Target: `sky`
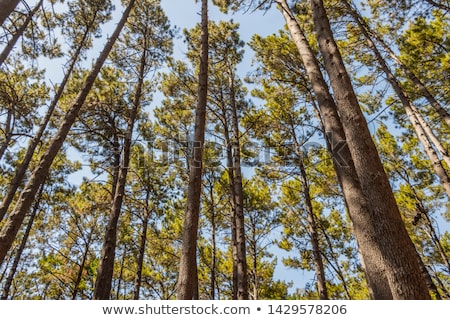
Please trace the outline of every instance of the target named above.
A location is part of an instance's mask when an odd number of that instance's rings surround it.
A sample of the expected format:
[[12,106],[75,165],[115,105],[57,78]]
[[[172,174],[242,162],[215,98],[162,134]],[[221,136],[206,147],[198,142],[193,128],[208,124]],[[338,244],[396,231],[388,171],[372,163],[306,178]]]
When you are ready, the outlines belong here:
[[[261,11],[237,13],[225,15],[210,3],[209,10],[209,19],[218,22],[221,20],[232,20],[241,24],[239,29],[242,40],[246,43],[250,41],[253,34],[258,34],[264,36],[276,33],[284,27],[284,20],[279,11],[274,8],[266,12]],[[200,22],[200,2],[196,4],[194,0],[162,0],[161,4],[172,25],[177,27],[182,30],[185,28],[191,28]],[[290,269],[283,266],[281,258],[286,255],[286,251],[273,247],[271,251],[278,256],[278,261],[274,276],[277,279],[283,280],[287,282],[293,282],[292,289],[304,287],[305,283],[310,281],[314,277],[312,273],[299,270]],[[238,67],[238,72],[241,77],[245,77],[252,69],[251,65],[253,54],[252,50],[246,45],[244,58],[242,62]],[[186,49],[182,39],[178,39],[174,44],[174,54],[176,58],[182,60]]]

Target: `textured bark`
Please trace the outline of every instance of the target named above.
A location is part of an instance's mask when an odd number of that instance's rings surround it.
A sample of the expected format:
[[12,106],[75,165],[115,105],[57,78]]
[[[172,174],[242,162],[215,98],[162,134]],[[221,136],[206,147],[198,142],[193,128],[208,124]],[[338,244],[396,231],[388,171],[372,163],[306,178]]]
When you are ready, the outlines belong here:
[[11,39],[3,50],[0,55],[0,66],[2,65],[14,47],[17,42],[22,36],[24,32],[25,31],[32,20],[33,16],[34,16],[41,6],[44,0],[40,0],[38,4],[34,7],[32,11],[29,12],[25,20],[22,25],[18,28]]
[[403,222],[388,179],[381,162],[378,152],[372,139],[365,119],[360,108],[348,74],[344,65],[343,60],[333,36],[327,14],[322,0],[310,0],[315,29],[320,51],[324,60],[326,70],[329,76],[336,102],[356,171],[361,182],[361,186],[367,200],[377,214],[374,217],[373,229],[375,233],[375,240],[379,245],[383,258],[386,273],[392,293],[394,299],[431,299],[415,255],[415,249],[407,232]]
[[0,24],[1,26],[4,22],[14,10],[18,4],[19,4],[20,0],[0,0]]
[[13,178],[9,185],[0,205],[0,222],[6,214],[18,189],[24,178],[35,151],[40,142],[52,115],[64,91],[66,85],[77,63],[86,41],[90,32],[90,28],[94,22],[94,18],[93,18],[90,26],[86,29],[80,42],[70,60],[70,63],[64,76],[46,112],[39,125],[38,129],[29,143],[23,159],[19,166],[16,170]]
[[26,214],[31,206],[39,187],[45,180],[52,164],[52,163],[63,144],[96,78],[113,45],[118,37],[124,25],[135,0],[130,0],[128,6],[122,16],[112,35],[108,40],[89,74],[86,78],[76,98],[74,103],[67,112],[59,128],[46,151],[43,155],[20,195],[18,200],[13,210],[6,221],[0,233],[0,265],[2,264],[6,255],[9,250],[22,223]]
[[206,113],[208,82],[208,0],[202,0],[201,19],[201,27],[202,31],[201,42],[201,49],[198,91],[198,97],[195,115],[194,141],[192,161],[190,166],[188,192],[187,197],[187,204],[184,221],[183,232],[183,238],[177,287],[177,299],[182,300],[190,300],[194,298],[198,291],[197,278],[197,247],[198,227],[200,208],[200,200],[202,184],[203,148],[205,136]]
[[[450,159],[446,151],[436,137],[427,123],[417,109],[411,102],[407,94],[400,84],[371,38],[358,16],[347,1],[343,1],[357,23],[366,39],[368,45],[374,54],[378,63],[385,74],[394,91],[399,98],[406,113],[419,139],[422,144],[427,155],[430,160],[434,170],[440,180],[445,191],[450,199],[450,179],[437,154],[434,148],[435,146],[439,150],[447,163],[450,167]],[[433,141],[434,145],[430,142]]]
[[359,179],[346,141],[346,137],[343,128],[335,103],[322,74],[319,64],[303,32],[287,4],[285,0],[279,2],[281,11],[286,21],[292,37],[298,49],[311,82],[319,107],[327,136],[327,144],[333,160],[333,164],[343,191],[345,200],[359,246],[364,266],[365,273],[372,299],[393,299],[385,272],[380,245],[376,240],[374,226],[376,222],[374,216],[377,213],[372,211],[362,191]]

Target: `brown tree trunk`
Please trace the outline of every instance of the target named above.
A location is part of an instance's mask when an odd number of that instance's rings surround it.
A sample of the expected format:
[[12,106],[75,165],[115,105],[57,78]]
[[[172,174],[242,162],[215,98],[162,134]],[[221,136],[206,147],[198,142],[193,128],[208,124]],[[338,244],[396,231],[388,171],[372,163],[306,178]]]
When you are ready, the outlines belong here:
[[373,52],[381,68],[386,75],[387,79],[399,98],[410,121],[430,160],[434,170],[438,176],[449,198],[450,198],[450,179],[439,159],[433,146],[429,140],[433,140],[436,144],[434,146],[441,151],[444,158],[444,160],[449,159],[448,164],[450,167],[450,159],[446,156],[445,158],[446,152],[441,144],[435,136],[431,129],[415,107],[412,105],[411,101],[382,56],[378,49],[373,42],[369,34],[360,20],[360,18],[347,1],[343,1],[354,18],[364,35],[369,46]]
[[317,100],[327,136],[327,145],[333,160],[333,164],[343,191],[346,204],[360,249],[370,293],[372,299],[393,299],[387,279],[380,246],[375,237],[374,217],[376,213],[372,211],[362,191],[359,179],[349,150],[341,121],[337,112],[337,108],[322,74],[319,64],[310,46],[308,41],[286,2],[282,0],[280,4],[280,9],[285,19],[294,42],[298,49],[311,82],[315,96]]
[[248,282],[246,254],[245,221],[243,202],[243,189],[240,154],[240,140],[239,121],[237,111],[235,92],[234,74],[230,65],[228,65],[228,70],[230,97],[232,137],[233,163],[234,181],[235,211],[236,236],[237,254],[237,300],[248,300],[249,296],[248,287]]
[[135,0],[130,1],[112,35],[108,40],[105,46],[84,82],[82,87],[76,98],[74,103],[67,112],[58,130],[45,153],[44,153],[20,195],[16,205],[6,221],[0,233],[0,265],[2,264],[7,253],[10,249],[13,242],[26,214],[31,206],[39,187],[45,180],[53,161],[63,144],[96,78],[113,45],[118,37],[124,25]]
[[201,27],[202,31],[201,42],[201,50],[198,93],[198,97],[195,116],[194,140],[192,161],[190,166],[188,192],[187,197],[187,206],[184,220],[183,235],[183,239],[177,287],[177,300],[189,300],[193,299],[198,289],[197,280],[197,238],[200,209],[200,200],[202,184],[203,148],[205,136],[206,113],[208,82],[208,0],[202,0],[201,19]]
[[[64,91],[66,85],[75,67],[90,32],[90,28],[88,26],[75,52],[70,61],[69,66],[46,112],[39,125],[38,129],[29,143],[23,159],[19,166],[16,170],[13,178],[9,185],[8,189],[0,205],[0,221],[3,219],[7,212],[17,190],[22,182],[36,149],[39,144],[52,115]],[[91,26],[94,22],[94,18],[91,22]]]
[[4,22],[14,10],[20,1],[21,0],[0,0],[0,25],[3,25]]
[[297,158],[297,163],[300,170],[300,177],[303,189],[303,195],[305,199],[305,206],[307,215],[308,227],[313,253],[313,261],[314,269],[317,279],[317,287],[320,300],[328,300],[329,298],[326,283],[325,271],[320,247],[319,243],[318,228],[311,198],[309,183],[306,171],[304,165],[303,155],[295,133],[294,125],[291,123],[291,133],[294,143],[295,151]]
[[144,49],[142,53],[138,74],[138,80],[132,106],[127,122],[127,128],[123,143],[122,157],[119,170],[118,177],[108,224],[106,230],[101,255],[100,263],[97,270],[97,276],[94,291],[94,299],[99,300],[109,300],[111,288],[114,268],[115,253],[117,236],[117,230],[118,222],[121,212],[123,200],[125,193],[126,182],[130,159],[133,133],[136,118],[140,107],[143,84],[146,65],[146,46],[144,43]]
[[145,251],[147,242],[147,233],[149,220],[150,216],[150,212],[147,206],[148,201],[149,197],[149,193],[147,192],[145,204],[145,209],[144,216],[142,220],[142,233],[140,239],[138,256],[137,265],[137,269],[134,281],[134,289],[133,296],[134,300],[139,300],[142,278],[142,272],[144,264]]
[[25,20],[22,25],[18,28],[11,39],[3,50],[0,55],[0,66],[2,65],[14,47],[18,40],[22,36],[24,32],[27,28],[33,17],[39,9],[41,6],[44,0],[40,0],[38,4],[34,7],[32,11],[29,12]]
[[377,214],[373,217],[376,223],[372,223],[375,234],[375,239],[378,243],[383,257],[383,262],[386,267],[386,273],[392,293],[394,299],[431,299],[415,255],[415,249],[404,225],[388,179],[371,136],[365,119],[362,113],[340,53],[332,33],[330,24],[322,0],[311,0],[311,9],[318,43],[335,96],[336,102],[356,171],[361,182],[361,186],[367,200]]
[[29,237],[31,230],[39,209],[39,204],[42,197],[43,190],[45,184],[42,184],[39,191],[37,195],[36,202],[34,203],[34,207],[30,215],[25,232],[22,238],[19,246],[14,257],[14,260],[4,284],[2,294],[0,298],[1,300],[5,300],[8,298],[11,287],[20,259]]

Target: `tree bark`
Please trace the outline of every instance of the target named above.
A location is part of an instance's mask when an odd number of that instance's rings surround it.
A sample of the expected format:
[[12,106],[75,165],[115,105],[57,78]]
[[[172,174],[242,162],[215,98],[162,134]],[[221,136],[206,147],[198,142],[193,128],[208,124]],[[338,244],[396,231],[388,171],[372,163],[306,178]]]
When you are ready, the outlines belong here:
[[434,134],[431,129],[418,111],[416,107],[412,105],[411,101],[384,59],[376,46],[356,13],[347,1],[343,1],[360,28],[367,41],[368,45],[373,52],[381,68],[385,74],[394,91],[398,96],[409,119],[430,160],[434,170],[440,180],[443,187],[449,198],[450,198],[450,179],[440,161],[430,140],[435,142],[434,146],[440,151],[445,160],[449,160],[447,164],[450,166],[450,159],[445,150]]
[[317,100],[327,136],[327,145],[330,152],[339,182],[342,188],[345,200],[359,246],[364,266],[365,273],[372,299],[393,299],[387,279],[380,245],[376,240],[375,223],[374,215],[376,214],[369,205],[362,191],[361,186],[347,143],[343,127],[335,103],[322,74],[319,64],[311,48],[307,39],[287,4],[285,0],[279,1],[281,11],[285,19],[294,42],[298,49],[311,82],[315,96]]
[[0,25],[3,25],[4,22],[14,10],[18,4],[19,4],[20,0],[0,0],[0,9],[1,7],[0,14]]
[[202,184],[203,148],[205,136],[206,113],[208,82],[208,0],[202,0],[201,19],[201,27],[202,31],[201,40],[201,49],[197,106],[195,114],[194,142],[192,159],[190,167],[187,200],[187,204],[184,221],[182,246],[177,287],[177,300],[189,300],[193,299],[198,289],[197,280],[197,238],[200,209],[200,200]]
[[377,214],[374,218],[378,222],[373,224],[376,240],[379,244],[386,269],[386,273],[392,293],[394,299],[431,299],[415,255],[415,249],[404,225],[388,179],[381,162],[380,158],[370,134],[366,121],[362,113],[352,85],[333,35],[326,11],[322,0],[310,0],[311,7],[317,40],[334,93],[338,109],[346,136],[348,145],[360,180],[362,189],[367,199]]
[[94,82],[98,74],[121,31],[134,4],[135,0],[130,1],[112,35],[108,40],[105,46],[83,84],[76,98],[74,103],[67,112],[58,130],[45,153],[44,153],[20,195],[16,205],[6,221],[0,233],[0,265],[2,264],[7,253],[10,249],[16,235],[23,221],[26,214],[31,206],[39,187],[45,180],[54,159],[61,148]]
[[23,23],[17,30],[0,55],[0,66],[2,65],[14,47],[18,40],[23,34],[24,32],[27,28],[33,17],[39,9],[41,6],[44,0],[40,0],[38,4],[35,6],[31,12],[29,12],[24,22]]

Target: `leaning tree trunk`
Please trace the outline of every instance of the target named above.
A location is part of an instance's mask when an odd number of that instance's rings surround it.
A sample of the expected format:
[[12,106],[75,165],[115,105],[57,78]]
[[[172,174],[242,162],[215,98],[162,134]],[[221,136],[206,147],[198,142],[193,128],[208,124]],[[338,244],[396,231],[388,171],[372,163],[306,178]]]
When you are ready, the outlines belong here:
[[344,129],[349,147],[362,188],[367,200],[376,212],[372,226],[375,232],[375,239],[378,243],[383,257],[383,262],[391,290],[394,299],[431,299],[415,255],[415,249],[404,225],[388,179],[369,131],[367,123],[361,110],[349,76],[334,38],[325,8],[322,0],[310,0],[314,24],[319,47],[335,96],[338,109]]
[[18,200],[13,210],[6,221],[0,233],[0,265],[2,264],[7,253],[9,251],[26,214],[31,206],[35,196],[40,186],[46,178],[54,159],[61,148],[94,82],[98,74],[122,29],[134,4],[135,0],[130,1],[112,35],[108,40],[104,48],[100,54],[92,69],[86,78],[76,98],[74,103],[67,112],[58,130],[45,153],[44,153],[20,195]]
[[202,183],[203,149],[205,134],[206,113],[208,82],[208,0],[202,0],[201,19],[201,27],[202,31],[201,42],[201,51],[199,77],[198,94],[195,119],[193,153],[189,175],[189,182],[187,196],[187,204],[183,229],[183,238],[177,287],[177,299],[182,300],[190,300],[194,298],[198,289],[197,266],[196,258],[197,254],[197,238],[200,208],[200,200]]
[[450,115],[446,109],[440,104],[416,75],[396,54],[385,42],[376,32],[372,31],[367,22],[363,19],[358,11],[352,6],[348,0],[343,0],[344,5],[345,5],[349,12],[357,23],[367,39],[371,39],[370,35],[372,35],[376,40],[384,49],[414,85],[415,87],[420,93],[429,103],[435,110],[448,126],[450,127]]
[[2,294],[0,298],[1,300],[5,300],[8,298],[9,294],[13,281],[15,275],[23,252],[25,248],[34,223],[36,217],[39,209],[39,205],[42,198],[42,195],[45,184],[42,184],[39,191],[35,202],[28,221],[25,232],[22,238],[19,246],[14,257],[14,260],[4,284]]
[[0,55],[0,66],[2,65],[14,47],[18,40],[23,34],[32,20],[33,16],[34,16],[41,6],[44,0],[40,0],[38,4],[34,7],[32,11],[28,13],[25,20],[21,26],[16,31],[11,39],[3,50]]
[[[443,187],[449,198],[450,198],[450,179],[437,154],[434,147],[439,151],[449,166],[450,166],[450,160],[446,151],[436,137],[429,126],[418,111],[416,107],[412,105],[411,101],[386,62],[372,40],[369,34],[360,20],[359,17],[346,0],[344,2],[357,23],[366,39],[368,45],[374,54],[376,59],[392,87],[399,98],[406,113],[419,139],[423,146],[425,151],[429,158],[435,172],[439,178]],[[434,146],[432,144],[430,140],[434,141]]]
[[7,212],[16,192],[23,180],[26,172],[32,159],[37,146],[41,143],[41,139],[53,113],[64,91],[66,85],[75,67],[90,32],[90,28],[94,22],[94,18],[86,29],[81,40],[72,57],[68,68],[54,96],[51,101],[47,110],[39,125],[38,129],[29,143],[23,159],[19,166],[16,170],[13,178],[9,185],[5,195],[0,205],[0,221],[3,219]]
[[0,0],[0,8],[2,8],[0,11],[0,25],[3,25],[4,22],[14,10],[20,1],[21,0]]
[[340,118],[337,112],[337,108],[322,74],[319,64],[310,46],[308,41],[286,2],[282,0],[280,4],[280,9],[285,19],[294,42],[298,49],[311,82],[314,93],[318,103],[327,137],[327,145],[332,157],[335,170],[343,191],[345,200],[359,246],[362,259],[364,263],[364,269],[370,293],[372,299],[393,299],[387,279],[380,246],[376,241],[374,226],[374,215],[376,214],[369,205],[362,191],[360,183],[347,143],[346,138]]

